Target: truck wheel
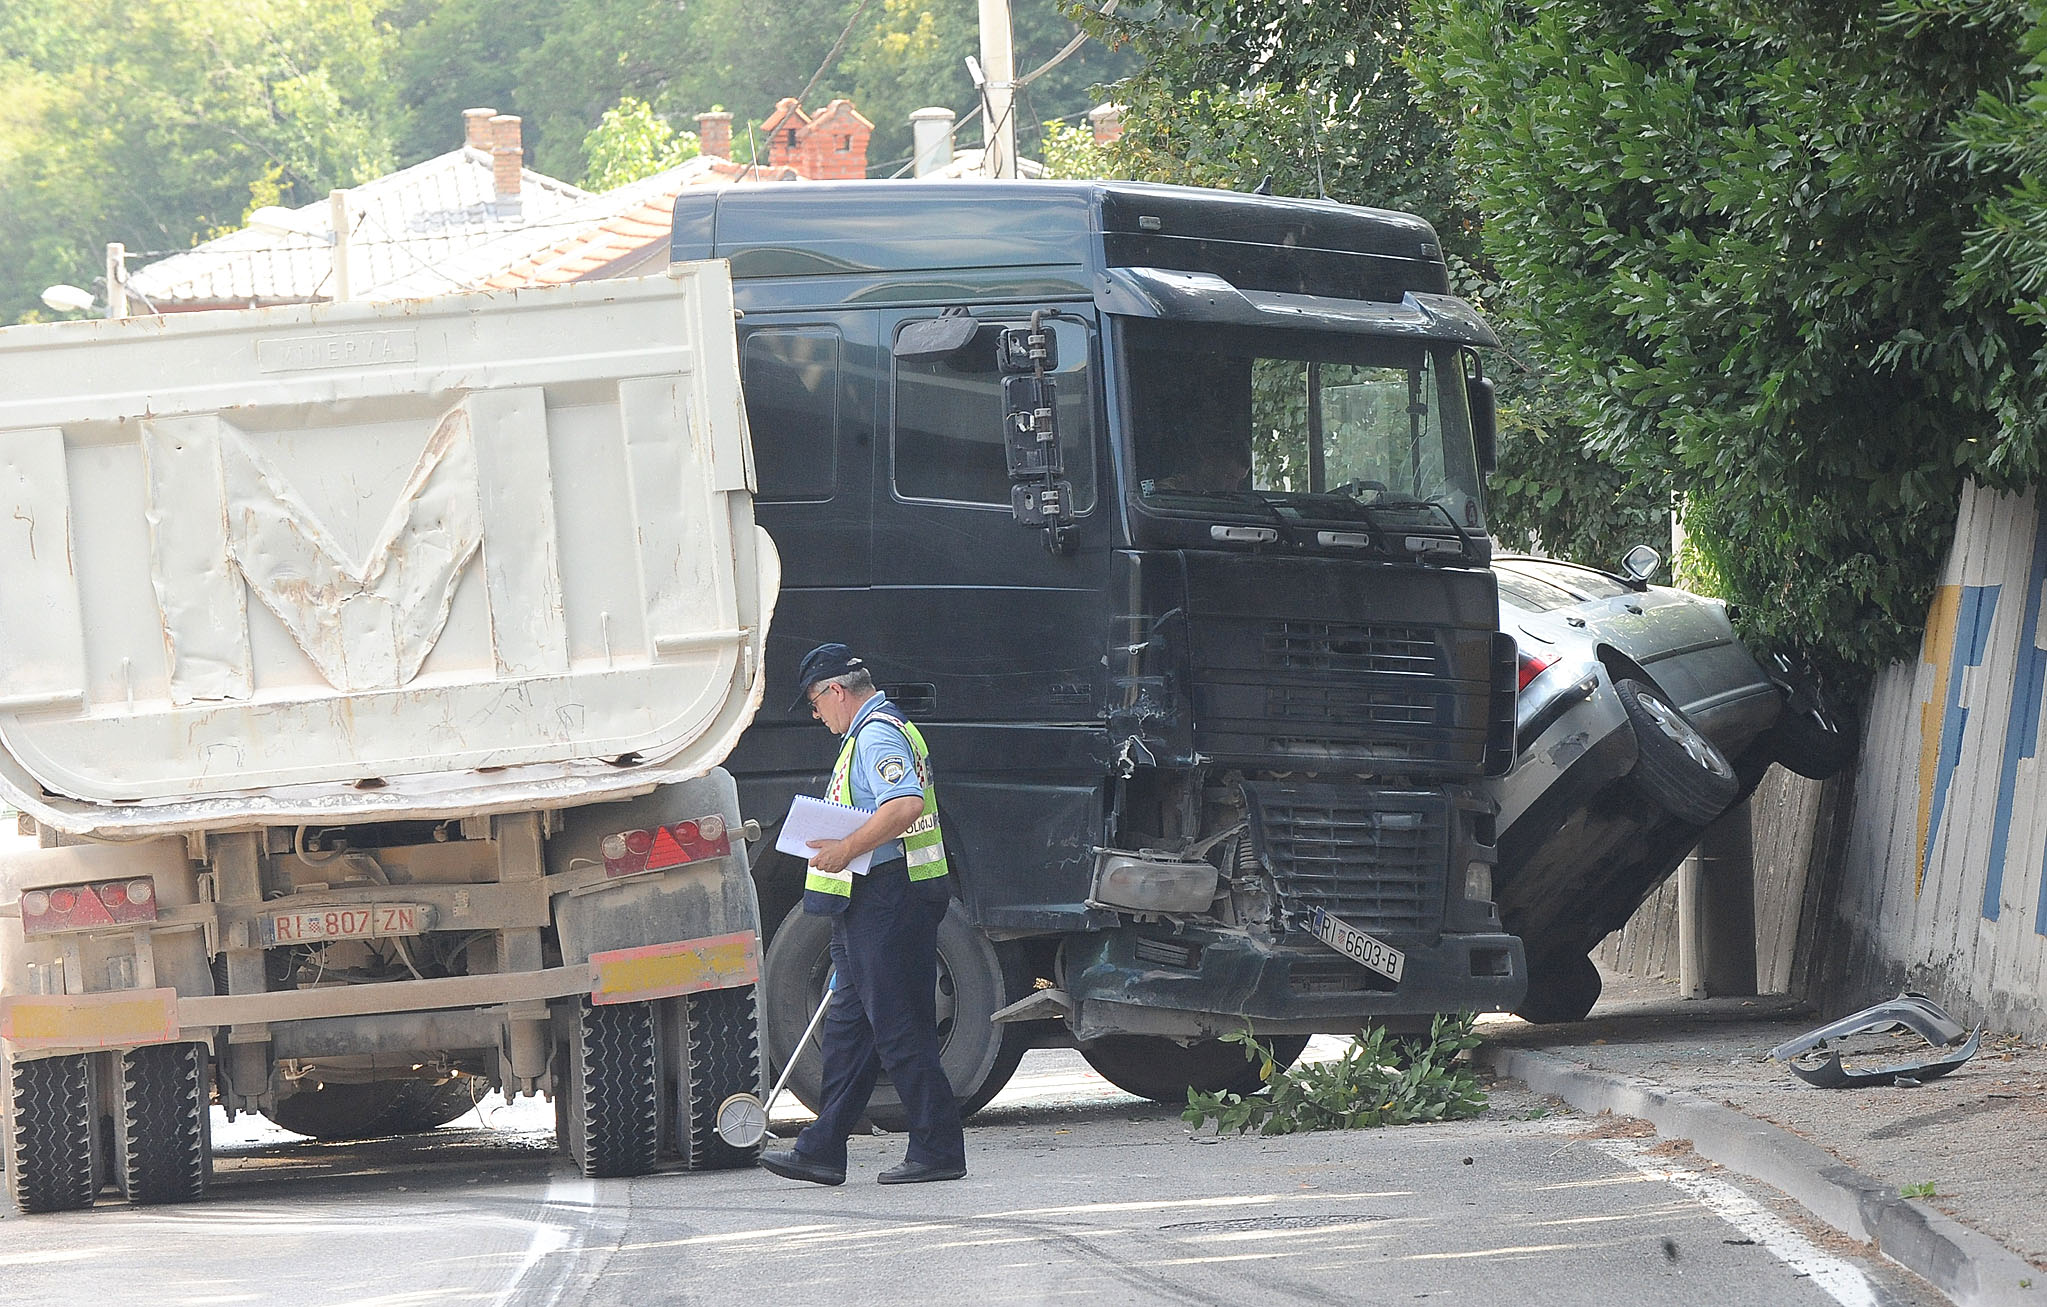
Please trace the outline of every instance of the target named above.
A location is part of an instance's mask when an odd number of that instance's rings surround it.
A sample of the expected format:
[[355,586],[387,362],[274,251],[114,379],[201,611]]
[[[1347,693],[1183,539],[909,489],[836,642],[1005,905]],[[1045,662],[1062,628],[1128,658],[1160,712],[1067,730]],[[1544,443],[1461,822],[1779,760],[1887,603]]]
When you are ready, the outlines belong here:
[[194,1042],[143,1047],[121,1055],[119,1115],[115,1125],[115,1160],[119,1187],[132,1204],[153,1204],[193,1201],[203,1195],[207,1181],[210,1126],[205,1075],[207,1059],[204,1047]]
[[[970,924],[960,903],[952,901],[938,929],[937,1010],[942,1064],[964,1117],[984,1106],[1008,1083],[1030,1042],[1029,1032],[1016,1024],[992,1024],[990,1015],[1028,992],[1029,979],[1015,950],[998,946]],[[764,1029],[776,1071],[785,1066],[822,996],[830,970],[831,919],[805,914],[799,904],[782,922],[769,949],[766,967]],[[822,1101],[822,1058],[818,1039],[812,1038],[788,1083],[793,1094],[814,1112]],[[909,1124],[898,1095],[884,1074],[870,1099],[868,1118],[885,1129],[901,1131]]]
[[[1207,1038],[1185,1046],[1163,1036],[1112,1035],[1080,1045],[1081,1054],[1096,1072],[1125,1092],[1163,1104],[1185,1106],[1189,1090],[1205,1093],[1231,1092],[1248,1096],[1264,1087],[1259,1063],[1246,1058],[1243,1045]],[[1276,1071],[1284,1071],[1297,1060],[1308,1042],[1307,1036],[1272,1036],[1260,1040],[1272,1050]]]
[[1601,993],[1602,981],[1597,968],[1589,956],[1573,954],[1562,958],[1530,960],[1528,989],[1525,998],[1515,1010],[1515,1015],[1533,1024],[1560,1024],[1582,1021],[1588,1015]]
[[678,1090],[677,1143],[686,1170],[723,1169],[753,1165],[760,1147],[736,1148],[724,1142],[715,1129],[718,1106],[735,1093],[762,1093],[756,987],[749,986],[691,994],[682,1000],[684,1053]]
[[568,1064],[571,1152],[584,1176],[594,1178],[634,1176],[652,1172],[660,1157],[660,1083],[653,1005],[647,1002],[595,1005],[582,1001],[576,1035],[570,1042]]
[[11,1069],[11,1096],[6,1135],[7,1168],[12,1199],[23,1213],[38,1213],[91,1207],[98,1187],[94,1164],[92,1100],[86,1055],[67,1055],[12,1064]]
[[437,1085],[419,1078],[365,1082],[328,1082],[299,1091],[281,1100],[269,1114],[272,1121],[284,1129],[326,1141],[343,1141],[422,1132],[453,1121],[475,1105],[465,1076]]
[[1613,686],[1636,733],[1639,757],[1628,778],[1642,796],[1674,817],[1701,826],[1713,821],[1734,801],[1740,784],[1736,771],[1722,751],[1656,689],[1640,681],[1620,679]]

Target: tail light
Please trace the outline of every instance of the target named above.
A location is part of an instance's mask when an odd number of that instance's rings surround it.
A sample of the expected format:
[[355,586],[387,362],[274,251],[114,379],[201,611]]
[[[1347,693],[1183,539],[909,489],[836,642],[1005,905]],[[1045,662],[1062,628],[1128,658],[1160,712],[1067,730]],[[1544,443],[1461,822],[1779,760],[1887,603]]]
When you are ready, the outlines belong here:
[[715,813],[694,820],[646,829],[631,830],[607,835],[599,845],[608,877],[618,877],[671,868],[702,860],[727,856],[730,852],[730,843],[724,818]]
[[1554,655],[1546,656],[1521,649],[1518,658],[1518,682],[1517,689],[1524,690],[1539,675],[1557,661]]
[[153,921],[159,916],[153,882],[145,877],[27,890],[21,895],[19,906],[25,935],[118,926]]

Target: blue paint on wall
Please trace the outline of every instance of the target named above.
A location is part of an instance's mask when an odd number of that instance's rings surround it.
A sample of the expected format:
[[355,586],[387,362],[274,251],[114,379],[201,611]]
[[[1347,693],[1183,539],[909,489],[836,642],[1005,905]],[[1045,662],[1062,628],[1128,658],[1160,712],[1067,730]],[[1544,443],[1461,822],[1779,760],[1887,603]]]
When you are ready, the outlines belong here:
[[1926,875],[1932,860],[1948,793],[1962,750],[1970,710],[1960,705],[1965,678],[1959,669],[1982,665],[2001,586],[1966,586],[1963,590],[1956,626],[1946,699],[1942,714],[1942,732],[1921,879]]
[[[2047,693],[2047,651],[2038,647],[2043,582],[2047,582],[2047,502],[2043,502],[2024,594],[2026,604],[2016,656],[2014,683],[2005,738],[1981,912],[1982,917],[1995,922],[2000,914],[2002,884],[2008,853],[2008,843],[2020,762],[2039,756],[2039,729],[2043,693]],[[2035,930],[2047,934],[2047,881],[2043,883]]]

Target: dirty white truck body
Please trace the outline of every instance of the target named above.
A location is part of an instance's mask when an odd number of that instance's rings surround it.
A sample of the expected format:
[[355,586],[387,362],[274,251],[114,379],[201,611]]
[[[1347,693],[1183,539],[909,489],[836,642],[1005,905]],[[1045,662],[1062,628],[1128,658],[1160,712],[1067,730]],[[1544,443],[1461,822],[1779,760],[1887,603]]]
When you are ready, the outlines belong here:
[[207,1100],[328,1138],[426,1128],[459,1114],[482,1089],[555,1095],[564,1141],[588,1174],[633,1173],[669,1155],[701,1167],[745,1161],[710,1133],[718,1100],[759,1086],[754,996],[758,919],[732,782],[718,766],[755,712],[779,564],[752,517],[751,472],[725,266],[707,262],[642,280],[382,305],[332,305],[8,328],[0,337],[0,792],[42,839],[0,862],[0,1040],[11,1195],[27,1211],[88,1205],[110,1183],[140,1202],[193,1198],[205,1184]]

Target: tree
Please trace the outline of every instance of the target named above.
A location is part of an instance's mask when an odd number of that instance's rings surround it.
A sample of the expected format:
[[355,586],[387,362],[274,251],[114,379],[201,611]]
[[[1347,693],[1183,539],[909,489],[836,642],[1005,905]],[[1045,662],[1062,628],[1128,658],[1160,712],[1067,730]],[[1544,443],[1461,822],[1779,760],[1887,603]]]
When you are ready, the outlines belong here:
[[[1911,0],[1845,6],[1796,0],[1765,10],[1739,0],[1659,0],[1622,10],[1591,0],[1416,0],[1417,17],[1433,38],[1416,60],[1439,103],[1457,115],[1459,159],[1484,217],[1484,253],[1518,298],[1596,447],[1624,469],[1669,476],[1686,497],[1688,528],[1740,604],[1751,639],[1807,651],[1836,675],[1864,674],[1912,651],[1951,529],[1962,477],[2017,487],[2039,471],[2039,419],[2000,422],[2000,397],[2037,392],[2038,322],[2014,313],[2008,283],[1968,269],[1996,263],[1994,239],[1980,233],[2019,180],[1988,139],[2024,61],[2018,6]],[[1985,123],[1985,153],[1972,156],[1958,146],[1964,122]]]
[[372,0],[157,0],[146,5],[114,0],[10,0],[0,30],[8,55],[0,63],[0,194],[0,322],[32,316],[41,287],[57,281],[91,284],[110,239],[140,250],[179,250],[239,220],[257,202],[306,203],[389,168],[392,103],[384,66],[391,35]]
[[647,103],[628,97],[602,116],[599,126],[584,139],[583,146],[588,165],[581,184],[588,190],[603,191],[659,172],[697,156],[700,147],[695,133],[679,133],[655,115]]

